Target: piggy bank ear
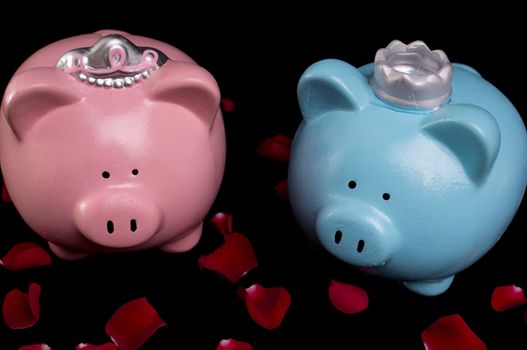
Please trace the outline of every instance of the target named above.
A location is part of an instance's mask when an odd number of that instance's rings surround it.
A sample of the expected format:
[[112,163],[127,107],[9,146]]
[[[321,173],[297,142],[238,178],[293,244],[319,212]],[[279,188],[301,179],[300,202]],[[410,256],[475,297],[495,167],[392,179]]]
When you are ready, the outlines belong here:
[[485,180],[492,168],[500,148],[500,129],[495,119],[490,113],[483,109],[474,105],[464,104],[460,104],[441,108],[431,114],[423,120],[422,128],[426,133],[445,146],[456,156],[473,182],[480,184]]
[[166,102],[179,105],[189,110],[208,125],[212,125],[215,117],[219,109],[221,96],[217,83],[210,73],[196,64],[184,62],[173,62],[169,61],[152,76],[144,85],[150,100]]
[[70,88],[70,76],[57,68],[44,67],[27,70],[15,76],[11,81],[6,89],[4,110],[9,125],[18,139],[23,140],[36,123],[50,112],[61,107],[75,103],[81,99],[80,95]]
[[298,98],[302,114],[305,120],[311,120],[323,115],[328,112],[339,110],[344,111],[360,110],[366,106],[370,100],[372,92],[365,76],[358,70],[354,67],[342,61],[334,59],[327,59],[316,63],[309,67],[304,73],[300,79],[297,90]]

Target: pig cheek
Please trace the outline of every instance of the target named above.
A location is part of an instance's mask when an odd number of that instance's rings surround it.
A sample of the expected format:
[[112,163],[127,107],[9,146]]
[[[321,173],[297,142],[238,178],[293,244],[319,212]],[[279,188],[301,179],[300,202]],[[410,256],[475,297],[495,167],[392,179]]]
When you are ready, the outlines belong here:
[[182,235],[199,224],[206,215],[213,201],[218,190],[214,176],[213,159],[210,151],[200,146],[200,150],[188,153],[184,152],[179,153],[169,164],[166,172],[150,180],[153,188],[157,187],[156,194],[164,212],[164,226],[167,235],[173,235],[176,231]]
[[[185,111],[180,111],[179,119],[167,120],[159,124],[164,128],[157,133],[157,138],[145,162],[144,179],[145,185],[157,200],[163,211],[163,230],[157,235],[159,239],[165,241],[173,238],[175,233],[183,235],[200,224],[210,208],[219,188],[223,167],[218,167],[217,156],[224,158],[224,141],[219,148],[215,138],[216,129],[209,133],[209,129],[196,118],[190,115],[184,116]],[[165,130],[186,130],[182,135],[177,132],[166,133]],[[223,123],[218,130],[222,131]]]
[[[74,167],[74,163],[66,165],[67,164],[52,165],[51,160],[43,163],[41,167],[40,175],[36,175],[28,181],[33,183],[24,200],[27,204],[28,213],[24,216],[29,225],[39,234],[44,238],[50,241],[60,244],[79,244],[80,235],[74,234],[78,231],[73,218],[73,213],[76,207],[85,194],[89,192],[95,186],[86,177],[83,170]],[[55,166],[61,168],[56,172],[50,169]]]
[[[22,143],[15,143],[11,145],[16,159],[11,159],[5,163],[12,167],[5,172],[11,175],[10,182],[13,200],[20,214],[31,228],[45,239],[58,243],[65,244],[76,242],[75,234],[76,230],[73,220],[73,209],[78,200],[90,185],[84,163],[91,162],[85,157],[79,157],[78,154],[88,154],[85,149],[79,149],[78,142],[74,142],[67,135],[72,134],[71,130],[67,131],[60,126],[54,125],[53,129],[57,129],[55,134],[62,133],[62,137],[57,141],[56,136],[46,131],[52,125],[43,125],[34,131],[32,139]],[[70,147],[63,147],[66,143]]]

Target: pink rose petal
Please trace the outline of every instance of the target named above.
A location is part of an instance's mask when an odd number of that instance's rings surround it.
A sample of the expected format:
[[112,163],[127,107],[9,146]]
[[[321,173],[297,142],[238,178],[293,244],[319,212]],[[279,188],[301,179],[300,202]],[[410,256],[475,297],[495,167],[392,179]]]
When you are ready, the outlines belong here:
[[267,158],[285,163],[289,161],[290,153],[292,142],[290,138],[284,135],[277,135],[263,141],[258,147],[256,153],[261,156]]
[[262,327],[268,329],[273,329],[278,327],[281,323],[287,312],[291,302],[291,297],[288,291],[281,287],[266,288],[256,284],[246,289],[240,288],[237,292],[238,296],[244,299],[249,313],[253,320]]
[[30,345],[19,347],[18,350],[53,350],[48,345],[44,344],[33,344],[35,345]]
[[274,188],[274,192],[281,198],[286,200],[289,198],[288,189],[288,184],[287,180],[282,180],[276,184]]
[[454,315],[446,316],[439,319],[426,329],[421,334],[425,348],[429,350],[484,350],[488,348],[486,346],[467,325],[461,317],[461,315]]
[[232,233],[232,215],[219,212],[212,217],[210,221],[213,227],[225,236],[231,233]]
[[523,289],[515,285],[508,285],[506,286],[500,286],[495,288],[492,295],[491,300],[491,305],[494,310],[498,312],[502,312],[511,308],[519,306],[523,304],[527,303],[527,299],[525,297]]
[[22,242],[24,243],[19,243],[12,247],[6,255],[0,260],[0,264],[9,270],[22,270],[41,266],[50,265],[52,262],[50,255],[39,245],[31,242]]
[[7,189],[4,182],[3,184],[2,182],[1,197],[4,202],[11,202],[11,199]]
[[334,307],[341,312],[348,314],[352,314],[360,312],[367,309],[369,301],[367,292],[363,289],[357,286],[343,283],[333,280],[331,280],[329,288],[329,298]]
[[257,266],[257,262],[255,254],[250,242],[244,235],[237,233],[233,233],[225,238],[225,243],[210,254],[205,256],[201,256],[198,261],[199,267],[214,271],[228,280],[235,283],[248,272]]
[[107,343],[100,345],[95,345],[84,343],[82,343],[76,346],[76,350],[117,350],[117,348],[115,344],[111,343]]
[[221,103],[221,107],[224,112],[229,113],[233,112],[235,108],[235,104],[233,100],[228,98],[222,98]]
[[253,348],[250,344],[243,342],[231,339],[225,339],[220,341],[216,349],[217,350],[252,350]]
[[136,350],[141,346],[161,327],[166,326],[165,322],[161,319],[156,311],[147,300],[146,298],[141,298],[129,302],[125,304],[118,309],[107,323],[105,328],[106,334],[110,337],[120,350]]
[[31,283],[27,294],[17,289],[11,290],[4,299],[3,308],[2,307],[4,321],[9,328],[14,329],[21,329],[28,328],[34,325],[38,322],[40,315],[40,307],[39,300],[41,292],[41,287],[35,283]]

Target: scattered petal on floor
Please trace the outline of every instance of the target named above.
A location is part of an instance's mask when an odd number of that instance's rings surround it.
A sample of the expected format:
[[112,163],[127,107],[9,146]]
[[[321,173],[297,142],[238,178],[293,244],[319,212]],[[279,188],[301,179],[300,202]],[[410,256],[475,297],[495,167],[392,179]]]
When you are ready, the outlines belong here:
[[484,350],[488,348],[467,325],[461,317],[462,316],[457,315],[446,316],[439,319],[426,329],[421,334],[425,348],[429,350]]
[[53,350],[48,345],[44,344],[36,344],[32,345],[28,345],[24,346],[18,348],[18,350]]
[[145,298],[141,298],[129,302],[125,304],[118,309],[107,323],[105,329],[107,334],[114,342],[120,350],[136,350],[141,346],[161,327],[166,326],[165,322],[160,318],[157,312]]
[[216,349],[217,350],[252,350],[253,348],[250,344],[243,342],[231,339],[225,339],[220,341]]
[[291,302],[291,298],[288,291],[281,287],[266,288],[256,284],[246,289],[241,288],[237,291],[237,295],[245,301],[248,311],[253,320],[262,327],[268,329],[273,329],[278,327],[281,323],[287,312]]
[[252,246],[249,240],[241,234],[237,233],[233,233],[225,237],[225,243],[209,255],[199,257],[198,261],[200,268],[203,268],[214,271],[231,282],[235,283],[248,272],[257,266],[257,260]]
[[4,321],[9,328],[14,329],[23,329],[28,328],[36,324],[40,317],[40,305],[39,300],[41,292],[41,287],[35,283],[31,283],[27,294],[17,289],[12,290],[5,296],[2,309]]
[[235,104],[233,100],[228,98],[222,98],[221,103],[221,107],[224,112],[228,113],[233,112],[235,108]]
[[281,198],[286,200],[289,198],[288,189],[288,184],[287,180],[282,180],[276,184],[274,188],[274,192]]
[[9,270],[22,270],[40,266],[50,265],[52,262],[50,255],[38,244],[30,242],[22,242],[24,243],[19,243],[12,247],[2,259],[0,259],[0,264]]
[[5,183],[2,183],[1,196],[2,200],[5,202],[11,202],[11,199],[9,194],[5,185]]
[[289,161],[290,153],[292,142],[291,138],[284,135],[278,135],[271,138],[264,140],[258,147],[256,153],[261,156],[267,158],[285,163]]
[[511,308],[519,306],[523,304],[527,303],[527,299],[525,297],[523,289],[515,285],[508,285],[506,286],[500,286],[495,288],[492,295],[491,300],[491,304],[493,309],[498,312],[502,312]]
[[115,344],[111,343],[107,343],[100,345],[95,345],[84,343],[80,343],[82,344],[77,345],[76,350],[117,350],[117,348]]
[[211,225],[217,230],[225,236],[231,233],[232,233],[232,215],[219,212],[214,215],[211,219]]
[[367,292],[363,289],[357,286],[344,283],[332,280],[329,287],[329,298],[334,307],[338,310],[344,313],[351,314],[360,312],[366,309],[368,306],[369,301]]

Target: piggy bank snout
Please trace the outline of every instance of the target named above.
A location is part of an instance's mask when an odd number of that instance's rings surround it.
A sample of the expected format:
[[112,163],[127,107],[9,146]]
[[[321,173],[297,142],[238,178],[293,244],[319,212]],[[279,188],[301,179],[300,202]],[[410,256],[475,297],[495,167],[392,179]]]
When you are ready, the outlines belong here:
[[379,266],[386,264],[397,250],[399,245],[399,234],[391,219],[381,211],[374,207],[358,202],[346,202],[325,207],[319,212],[316,222],[316,233],[322,245],[332,254],[344,261],[353,265],[364,267]]
[[102,246],[116,248],[124,248],[136,246],[147,241],[158,232],[162,220],[161,212],[152,200],[146,195],[142,193],[120,192],[116,193],[101,193],[81,201],[75,211],[75,221],[78,229],[86,238],[95,243]]

